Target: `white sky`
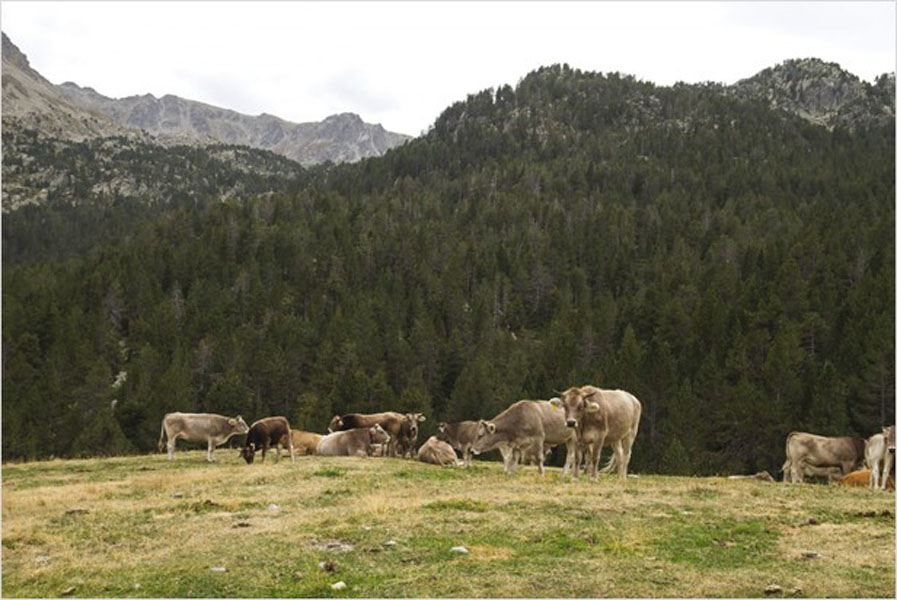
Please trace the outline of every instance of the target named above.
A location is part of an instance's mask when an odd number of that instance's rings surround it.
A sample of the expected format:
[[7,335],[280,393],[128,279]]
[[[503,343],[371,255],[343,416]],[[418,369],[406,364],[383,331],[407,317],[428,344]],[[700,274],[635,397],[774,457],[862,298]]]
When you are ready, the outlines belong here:
[[732,83],[790,58],[816,57],[836,63],[866,81],[895,70],[895,2],[417,2],[31,2],[4,0],[0,9],[0,25],[40,73],[54,83],[72,81],[114,98],[143,93],[172,94],[254,115],[265,112],[296,122],[317,121],[337,112],[357,112],[366,122],[381,123],[389,130],[415,135],[426,129],[448,105],[484,88],[510,84],[542,65],[565,62],[581,70],[625,73],[662,85],[703,81]]

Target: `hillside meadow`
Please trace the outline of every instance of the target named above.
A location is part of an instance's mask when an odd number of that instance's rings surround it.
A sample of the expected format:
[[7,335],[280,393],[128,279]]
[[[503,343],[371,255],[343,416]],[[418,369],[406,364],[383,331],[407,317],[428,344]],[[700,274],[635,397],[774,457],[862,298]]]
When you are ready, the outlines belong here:
[[[498,462],[476,462],[470,469],[433,467],[409,460],[306,457],[246,466],[235,449],[219,449],[216,464],[206,464],[204,451],[179,452],[170,464],[162,454],[113,458],[4,464],[2,471],[2,595],[15,597],[758,597],[771,585],[781,586],[781,596],[834,597],[894,597],[894,494],[820,485],[788,485],[758,481],[642,475],[621,483],[614,475],[572,483],[552,468],[542,480],[531,466],[514,475],[504,475]],[[347,586],[340,591],[330,587],[341,580]],[[463,545],[468,554],[451,550]]]

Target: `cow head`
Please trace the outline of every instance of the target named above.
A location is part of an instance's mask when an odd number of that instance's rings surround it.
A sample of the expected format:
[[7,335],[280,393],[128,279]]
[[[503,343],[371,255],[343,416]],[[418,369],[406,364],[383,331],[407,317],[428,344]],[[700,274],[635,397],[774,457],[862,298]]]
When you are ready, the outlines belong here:
[[449,442],[449,437],[447,432],[448,426],[447,422],[440,422],[437,427],[437,433],[435,434],[435,438],[440,441]]
[[255,450],[254,444],[250,443],[250,444],[243,446],[241,452],[241,456],[243,457],[247,464],[252,464],[254,460]]
[[549,401],[554,407],[564,410],[565,422],[568,427],[577,427],[586,415],[600,418],[601,414],[601,407],[596,403],[592,401],[598,391],[588,391],[581,388],[573,387],[565,391],[561,398],[553,398]]
[[233,429],[235,434],[239,435],[243,434],[248,433],[249,427],[243,419],[239,414],[236,418],[232,418],[228,419],[228,423]]
[[328,427],[328,432],[331,433],[338,431],[340,431],[343,426],[343,422],[341,416],[335,415],[332,419]]
[[378,424],[369,429],[371,441],[372,444],[383,444],[388,443],[390,439],[390,435]]
[[895,426],[892,425],[888,427],[884,427],[882,431],[884,435],[886,447],[889,453],[895,453]]
[[496,434],[496,426],[492,421],[480,420],[478,424],[475,438],[471,446],[471,450],[475,455],[494,449],[501,441]]

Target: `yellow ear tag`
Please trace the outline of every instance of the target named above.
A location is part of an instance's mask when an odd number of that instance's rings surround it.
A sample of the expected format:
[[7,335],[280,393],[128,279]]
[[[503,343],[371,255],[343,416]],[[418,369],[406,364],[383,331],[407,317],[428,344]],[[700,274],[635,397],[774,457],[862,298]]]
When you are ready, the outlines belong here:
[[552,410],[558,410],[558,408],[556,404],[550,403],[550,405],[552,408]]

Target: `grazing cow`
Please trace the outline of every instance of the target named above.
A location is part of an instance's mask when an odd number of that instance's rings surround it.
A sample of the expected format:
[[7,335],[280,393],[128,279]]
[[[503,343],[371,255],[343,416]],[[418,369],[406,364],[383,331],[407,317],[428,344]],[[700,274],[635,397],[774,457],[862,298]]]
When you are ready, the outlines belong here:
[[865,440],[861,438],[843,437],[826,437],[808,433],[795,431],[790,433],[786,440],[786,461],[782,468],[785,473],[783,481],[797,483],[803,482],[804,474],[812,468],[819,472],[820,469],[827,470],[829,475],[845,475],[861,467],[864,459]]
[[401,433],[402,423],[414,419],[421,422],[425,421],[425,416],[418,414],[403,414],[395,412],[382,412],[384,413],[363,414],[355,413],[339,416],[334,416],[328,429],[331,432],[343,431],[358,428],[368,428],[379,425],[389,434],[390,438],[387,447],[387,456],[396,457],[399,437]]
[[[869,487],[872,489],[870,484],[872,480],[870,469],[861,469],[851,472],[840,480],[840,485],[855,487]],[[894,478],[890,473],[887,479],[886,489],[894,490]]]
[[204,413],[182,413],[176,412],[167,414],[163,417],[158,449],[161,453],[163,446],[163,441],[167,435],[168,460],[173,460],[176,441],[180,439],[195,442],[208,442],[208,462],[214,462],[214,448],[223,444],[234,435],[240,435],[248,432],[249,428],[241,416],[232,418],[216,414]]
[[[519,460],[529,448],[543,450],[547,446],[567,444],[567,462],[564,468],[565,473],[569,470],[575,453],[575,432],[565,426],[562,414],[547,401],[537,400],[521,400],[513,404],[489,421],[483,420],[478,422],[476,435],[470,450],[476,455],[505,445],[511,452],[502,452],[505,472],[515,472]],[[544,476],[544,452],[537,452],[539,473]]]
[[436,437],[439,440],[448,443],[453,448],[461,453],[464,466],[469,467],[471,464],[471,446],[476,436],[478,421],[460,421],[462,422],[451,423],[441,422],[438,426]]
[[418,437],[419,429],[418,423],[426,420],[425,416],[420,413],[406,413],[400,425],[397,443],[397,452],[399,456],[409,458],[413,456],[415,452],[415,448]]
[[565,391],[562,397],[552,399],[552,405],[563,410],[567,426],[576,431],[576,458],[574,464],[573,479],[578,480],[581,457],[586,456],[591,479],[596,480],[598,476],[598,467],[601,451],[604,445],[612,446],[614,451],[614,463],[621,479],[625,481],[631,456],[631,449],[637,434],[641,413],[641,403],[631,394],[621,390],[606,390],[593,386],[587,385],[580,387],[572,387]]
[[883,428],[882,433],[873,435],[868,439],[865,450],[865,463],[871,473],[870,488],[885,489],[885,478],[890,472],[894,455],[894,426]]
[[372,451],[372,444],[384,444],[390,442],[390,436],[379,424],[372,427],[364,427],[330,433],[322,437],[317,447],[316,454],[324,456],[370,456]]
[[[301,430],[291,429],[290,435],[295,454],[300,455],[314,455],[318,444],[323,436],[320,434]],[[286,446],[285,440],[281,440],[281,444]]]
[[417,452],[418,458],[421,462],[443,466],[456,466],[460,465],[453,448],[447,443],[436,438],[436,436],[430,436]]
[[276,452],[276,462],[279,462],[281,445],[285,445],[289,449],[291,461],[295,461],[294,449],[291,434],[291,430],[288,420],[281,416],[276,416],[258,420],[251,425],[240,454],[248,464],[253,464],[255,452],[261,449],[262,455],[262,462],[264,462],[267,450],[273,446]]

